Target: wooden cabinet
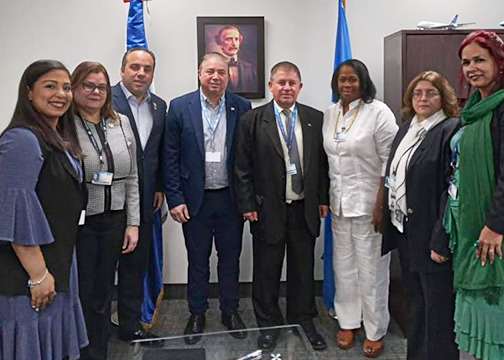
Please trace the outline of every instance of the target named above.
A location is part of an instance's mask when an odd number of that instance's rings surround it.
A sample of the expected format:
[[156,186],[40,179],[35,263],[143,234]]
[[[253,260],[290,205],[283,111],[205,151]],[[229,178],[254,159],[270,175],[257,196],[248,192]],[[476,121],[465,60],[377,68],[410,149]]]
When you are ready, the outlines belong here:
[[[402,106],[402,97],[410,81],[419,73],[426,70],[434,70],[444,75],[455,90],[458,97],[462,99],[467,96],[467,87],[459,88],[460,61],[458,57],[458,49],[462,41],[472,30],[401,30],[384,38],[384,100],[394,113],[398,122],[401,122],[400,110]],[[491,29],[497,33],[504,39],[504,30],[498,29]]]

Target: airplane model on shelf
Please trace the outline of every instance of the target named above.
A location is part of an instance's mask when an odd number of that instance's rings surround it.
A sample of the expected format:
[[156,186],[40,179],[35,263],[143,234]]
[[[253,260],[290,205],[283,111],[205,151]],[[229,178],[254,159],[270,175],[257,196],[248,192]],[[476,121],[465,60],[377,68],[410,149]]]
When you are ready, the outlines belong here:
[[[426,21],[421,21],[417,24],[417,28],[423,30],[453,30],[458,28],[458,27],[470,25],[475,24],[474,22],[468,23],[457,23],[458,18],[458,14],[453,17],[450,23],[442,23]],[[501,25],[503,26],[504,21]]]
[[500,26],[504,27],[504,21],[500,23]]

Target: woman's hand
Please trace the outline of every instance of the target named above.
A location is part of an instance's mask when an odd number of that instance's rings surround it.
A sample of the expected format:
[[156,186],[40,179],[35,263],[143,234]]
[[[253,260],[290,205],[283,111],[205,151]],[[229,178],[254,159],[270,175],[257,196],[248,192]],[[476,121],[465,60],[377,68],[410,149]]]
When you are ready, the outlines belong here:
[[435,262],[439,264],[442,264],[448,261],[450,259],[441,255],[440,255],[433,250],[431,250],[430,255],[431,259]]
[[[36,311],[43,309],[49,305],[56,295],[54,278],[51,273],[48,273],[46,277],[38,285],[34,285],[30,290],[31,294],[31,304],[32,308]],[[33,279],[30,279],[34,282],[39,281],[42,277]]]
[[125,232],[123,244],[122,249],[123,249],[121,253],[124,254],[130,253],[134,251],[137,245],[139,236],[138,230],[138,226],[127,226]]
[[479,246],[476,250],[476,257],[481,260],[481,265],[485,266],[488,257],[490,261],[490,265],[494,263],[496,253],[500,260],[503,256],[502,251],[502,243],[503,235],[495,232],[486,226],[484,226],[480,233],[478,240]]

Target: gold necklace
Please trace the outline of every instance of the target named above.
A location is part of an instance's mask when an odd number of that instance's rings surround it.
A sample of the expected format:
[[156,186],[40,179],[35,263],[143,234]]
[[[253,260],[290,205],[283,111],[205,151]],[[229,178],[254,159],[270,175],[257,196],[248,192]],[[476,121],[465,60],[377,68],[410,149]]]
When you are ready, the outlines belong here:
[[[359,103],[358,103],[356,112],[355,112],[351,122],[347,129],[345,126],[341,129],[343,132],[348,133],[355,121],[360,109],[361,102],[359,99]],[[338,111],[338,114],[334,130],[334,134],[333,135],[335,139],[337,135],[337,131],[340,115],[341,111]]]

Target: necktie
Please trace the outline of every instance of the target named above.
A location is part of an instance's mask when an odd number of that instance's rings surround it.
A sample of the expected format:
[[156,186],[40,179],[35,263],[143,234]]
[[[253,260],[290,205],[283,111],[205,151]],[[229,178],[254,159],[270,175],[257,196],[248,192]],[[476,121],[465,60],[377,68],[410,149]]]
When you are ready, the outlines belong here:
[[[296,168],[296,175],[291,175],[292,185],[292,189],[294,193],[299,194],[303,191],[303,182],[302,171],[300,161],[298,148],[296,138],[294,133],[292,144],[289,150],[289,155],[291,163],[295,164]],[[290,138],[291,124],[293,120],[292,113],[288,108],[282,111],[286,118],[287,138],[288,139]],[[294,129],[291,130],[294,131]]]

